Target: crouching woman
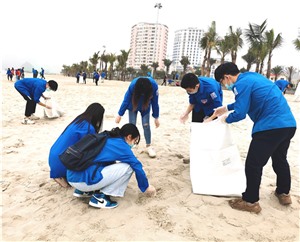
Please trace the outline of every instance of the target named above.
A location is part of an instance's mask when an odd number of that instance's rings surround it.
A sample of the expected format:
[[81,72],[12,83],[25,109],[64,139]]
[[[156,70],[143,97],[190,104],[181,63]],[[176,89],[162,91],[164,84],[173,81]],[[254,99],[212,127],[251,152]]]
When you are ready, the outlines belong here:
[[137,128],[134,124],[129,123],[119,128],[115,128],[109,131],[109,136],[101,152],[95,157],[94,162],[95,164],[82,171],[77,171],[67,170],[67,179],[70,185],[75,188],[73,195],[77,197],[90,197],[89,205],[98,208],[113,208],[117,207],[118,203],[110,199],[110,196],[117,197],[123,197],[132,174],[135,173],[139,189],[148,196],[154,196],[156,193],[156,188],[149,184],[149,183],[141,162],[136,157],[132,151],[131,148],[139,143],[140,139],[140,134]]

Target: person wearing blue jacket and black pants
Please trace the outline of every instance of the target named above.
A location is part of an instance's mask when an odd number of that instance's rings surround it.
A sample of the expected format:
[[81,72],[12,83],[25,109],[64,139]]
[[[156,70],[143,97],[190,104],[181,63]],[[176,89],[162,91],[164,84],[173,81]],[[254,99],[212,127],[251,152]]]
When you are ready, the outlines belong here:
[[119,197],[123,197],[127,188],[128,183],[133,173],[135,173],[135,175],[139,189],[148,196],[153,196],[157,193],[155,187],[149,184],[145,171],[143,169],[142,163],[138,160],[132,151],[131,148],[139,143],[140,139],[140,135],[138,129],[134,124],[129,123],[122,126],[122,128],[115,128],[108,132],[108,138],[103,148],[94,159],[94,164],[83,171],[77,171],[67,170],[67,179],[70,185],[76,188],[73,195],[80,198],[86,197],[90,197],[89,205],[98,208],[114,208],[118,206],[118,202],[110,200],[110,196]]
[[46,108],[51,109],[51,106],[49,106],[41,102],[40,99],[42,97],[45,99],[50,99],[42,95],[46,90],[49,91],[56,91],[58,87],[58,86],[57,82],[53,80],[48,81],[48,82],[42,79],[38,78],[25,78],[15,82],[15,84],[14,85],[16,89],[22,96],[26,101],[25,116],[23,120],[22,119],[22,124],[35,124],[34,120],[38,119],[40,118],[34,115],[36,108],[36,104],[38,104]]
[[[287,154],[290,142],[296,131],[296,121],[286,100],[276,85],[260,74],[253,72],[240,73],[238,68],[233,62],[228,62],[217,67],[215,71],[215,79],[219,82],[224,85],[235,94],[235,102],[226,106],[223,106],[216,109],[214,115],[219,116],[223,122],[230,124],[245,119],[247,114],[253,122],[252,137],[245,163],[246,185],[246,189],[241,198],[234,199],[229,201],[230,206],[234,209],[257,213],[261,211],[259,203],[259,191],[263,168],[271,157],[272,161],[272,167],[277,176],[275,194],[281,205],[288,205],[292,203],[290,194],[291,180],[290,168],[287,159]],[[234,111],[227,115],[226,111]]]
[[141,113],[143,129],[146,142],[146,149],[149,157],[153,158],[157,155],[151,145],[151,140],[150,117],[150,112],[152,107],[152,116],[153,116],[156,128],[160,126],[159,119],[159,108],[158,99],[159,95],[158,90],[158,86],[155,80],[151,77],[138,77],[133,79],[125,95],[117,116],[115,120],[116,123],[119,123],[126,110],[128,110],[129,116],[129,123],[136,124],[137,113],[139,112]]
[[[198,77],[192,73],[188,73],[183,76],[181,83],[181,87],[186,90],[186,91],[189,96],[189,104],[186,110],[180,117],[180,122],[185,123],[188,118],[190,112],[192,112],[192,122],[197,122],[201,123],[213,119],[212,114],[214,113],[214,109],[218,107],[222,106],[223,92],[220,84],[215,79],[207,77]],[[189,163],[191,158],[184,158],[183,161],[185,163]]]

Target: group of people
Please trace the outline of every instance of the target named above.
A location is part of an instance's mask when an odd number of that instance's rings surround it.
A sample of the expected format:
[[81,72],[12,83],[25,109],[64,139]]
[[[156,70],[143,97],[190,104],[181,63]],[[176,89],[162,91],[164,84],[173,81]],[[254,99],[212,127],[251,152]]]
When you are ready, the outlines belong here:
[[[251,72],[240,73],[238,68],[232,61],[216,67],[215,78],[199,77],[192,73],[188,73],[183,76],[180,86],[188,93],[189,103],[184,113],[180,117],[180,121],[184,123],[192,111],[192,122],[209,122],[215,119],[220,119],[225,124],[230,124],[245,119],[247,114],[253,122],[252,137],[245,163],[245,173],[247,182],[246,189],[241,198],[233,199],[228,202],[233,209],[257,213],[261,211],[259,203],[259,191],[263,168],[271,157],[272,159],[272,166],[277,176],[275,194],[281,205],[288,205],[292,203],[290,194],[291,182],[290,168],[287,159],[287,154],[290,142],[296,131],[296,121],[282,92],[277,86],[259,73]],[[64,187],[71,186],[75,188],[73,195],[77,197],[90,197],[89,204],[94,207],[101,208],[114,208],[119,204],[109,197],[123,197],[131,176],[135,173],[139,189],[146,194],[152,196],[156,195],[156,188],[149,183],[141,162],[137,159],[130,148],[140,143],[140,133],[136,126],[137,116],[140,112],[147,153],[153,159],[156,155],[151,143],[150,113],[152,109],[155,127],[159,127],[159,96],[157,82],[150,76],[135,78],[130,84],[119,109],[115,122],[119,123],[124,113],[128,111],[129,123],[109,131],[109,137],[102,150],[94,159],[94,164],[83,171],[67,170],[61,162],[59,156],[63,151],[86,135],[101,132],[105,109],[100,103],[93,103],[87,107],[86,111],[79,115],[69,124],[50,149],[49,159],[50,177]],[[33,84],[33,80],[27,80],[28,84],[16,84],[17,89],[27,102],[26,108],[36,102],[40,104],[39,98],[46,89],[57,91],[57,84],[54,80],[44,83],[42,79],[39,85]],[[232,91],[235,96],[235,102],[224,106],[222,86]],[[28,118],[32,113],[32,109],[24,114]]]
[[98,82],[100,78],[101,80],[102,84],[103,83],[105,78],[106,78],[106,73],[107,72],[103,71],[101,73],[98,71],[94,70],[93,75],[93,82],[95,82],[96,86],[98,86]]
[[13,68],[8,68],[6,72],[7,78],[7,80],[13,81],[13,77],[15,76],[16,80],[19,80],[24,78],[25,77],[24,68],[24,67],[16,69],[16,70],[12,67]]

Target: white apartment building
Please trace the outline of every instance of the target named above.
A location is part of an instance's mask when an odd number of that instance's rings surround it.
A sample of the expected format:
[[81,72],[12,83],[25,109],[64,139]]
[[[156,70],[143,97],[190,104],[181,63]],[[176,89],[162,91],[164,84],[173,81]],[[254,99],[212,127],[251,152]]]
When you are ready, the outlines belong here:
[[143,22],[137,24],[132,27],[131,32],[130,51],[128,59],[128,66],[138,70],[142,64],[144,64],[150,67],[153,62],[158,62],[159,66],[158,69],[164,69],[164,64],[163,59],[166,58],[168,38],[168,28],[166,25],[153,23],[147,23]]
[[179,71],[183,70],[183,66],[179,63],[183,55],[188,57],[192,67],[200,67],[201,65],[202,54],[202,50],[200,47],[200,41],[203,36],[203,32],[205,32],[201,29],[195,28],[186,28],[188,29],[183,29],[175,31],[175,35],[174,39],[173,50],[172,61],[173,61],[172,65],[172,69],[176,71],[179,70]]

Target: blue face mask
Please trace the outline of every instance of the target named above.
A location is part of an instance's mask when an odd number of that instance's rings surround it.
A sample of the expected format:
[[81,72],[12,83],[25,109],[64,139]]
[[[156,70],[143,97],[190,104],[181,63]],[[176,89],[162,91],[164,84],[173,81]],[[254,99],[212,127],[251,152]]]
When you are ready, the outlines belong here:
[[225,86],[228,90],[232,90],[234,85],[233,83],[229,84],[231,85],[225,84]]
[[134,144],[128,144],[132,150],[133,146],[134,148]]

